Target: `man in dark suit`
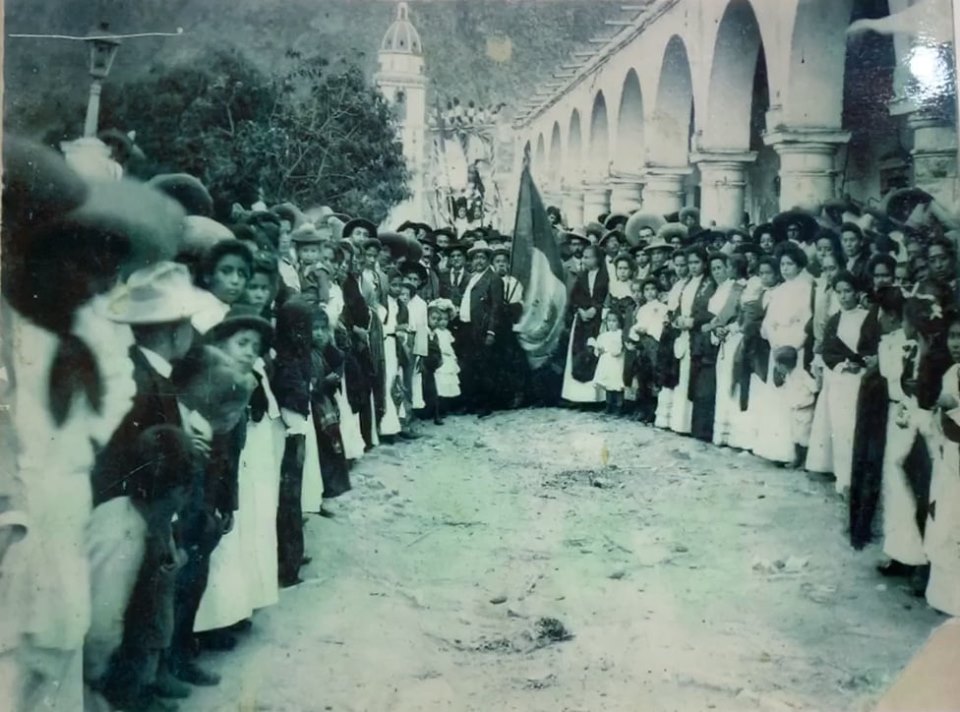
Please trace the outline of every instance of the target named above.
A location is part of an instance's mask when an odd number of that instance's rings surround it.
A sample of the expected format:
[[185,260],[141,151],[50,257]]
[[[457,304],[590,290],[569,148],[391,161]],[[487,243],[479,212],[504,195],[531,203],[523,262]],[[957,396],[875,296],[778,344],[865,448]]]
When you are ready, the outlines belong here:
[[464,291],[470,280],[471,274],[467,268],[466,259],[466,245],[460,242],[453,242],[446,249],[448,265],[449,269],[441,274],[439,286],[440,297],[448,299],[459,308]]
[[500,321],[503,317],[504,288],[502,280],[490,267],[491,250],[485,241],[477,241],[468,252],[474,270],[462,296],[459,313],[460,328],[458,337],[463,343],[464,359],[461,364],[463,389],[467,405],[481,417],[491,415],[495,373],[489,365],[496,362],[496,337]]

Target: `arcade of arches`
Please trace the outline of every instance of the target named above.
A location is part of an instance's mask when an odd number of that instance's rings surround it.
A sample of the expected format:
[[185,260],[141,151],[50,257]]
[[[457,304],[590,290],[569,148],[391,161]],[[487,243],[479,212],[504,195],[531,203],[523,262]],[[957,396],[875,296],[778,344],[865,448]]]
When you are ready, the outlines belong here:
[[581,68],[565,88],[560,89],[518,125],[518,140],[530,152],[534,177],[548,201],[561,207],[568,225],[579,226],[610,210],[671,213],[688,204],[700,207],[705,220],[727,227],[743,224],[744,212],[756,223],[793,206],[813,208],[829,198],[844,196],[864,202],[879,198],[891,187],[914,184],[949,202],[955,201],[957,141],[952,99],[938,102],[943,111],[912,105],[909,91],[925,78],[909,76],[912,54],[931,50],[908,35],[846,34],[855,19],[885,17],[912,4],[906,0],[667,0],[615,37]]

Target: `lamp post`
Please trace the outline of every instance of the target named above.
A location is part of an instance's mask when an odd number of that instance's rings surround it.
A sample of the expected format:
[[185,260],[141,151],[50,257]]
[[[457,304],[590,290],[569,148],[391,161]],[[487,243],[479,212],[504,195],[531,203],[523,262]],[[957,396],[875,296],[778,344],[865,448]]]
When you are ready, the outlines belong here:
[[109,33],[109,23],[101,23],[99,29],[90,33],[84,41],[90,46],[90,74],[92,79],[84,128],[84,137],[94,137],[97,133],[102,85],[103,81],[108,75],[121,43],[117,37]]

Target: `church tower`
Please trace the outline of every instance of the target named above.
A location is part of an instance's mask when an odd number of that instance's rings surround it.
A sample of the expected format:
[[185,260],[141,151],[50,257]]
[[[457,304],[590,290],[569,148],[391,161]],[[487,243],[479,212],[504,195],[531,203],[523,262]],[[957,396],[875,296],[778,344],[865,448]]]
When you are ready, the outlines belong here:
[[425,75],[422,43],[418,32],[410,20],[408,2],[398,2],[395,20],[385,34],[378,53],[378,70],[375,76],[376,84],[393,108],[398,121],[404,155],[411,174],[411,189],[413,197],[405,209],[411,219],[424,219],[426,207],[424,196],[425,187],[427,122],[426,117],[426,92],[427,80]]

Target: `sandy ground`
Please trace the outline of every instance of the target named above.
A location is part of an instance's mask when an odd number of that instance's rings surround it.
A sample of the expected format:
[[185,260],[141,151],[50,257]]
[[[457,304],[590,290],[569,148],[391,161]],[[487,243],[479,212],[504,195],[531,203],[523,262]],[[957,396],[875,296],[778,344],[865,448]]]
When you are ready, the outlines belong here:
[[[874,570],[880,551],[853,552],[843,538],[844,509],[830,485],[752,458],[631,423],[557,409],[503,413],[487,420],[454,417],[419,441],[380,448],[357,464],[343,514],[332,520],[310,517],[306,541],[314,562],[304,570],[305,583],[283,593],[280,604],[255,616],[253,628],[234,652],[202,658],[225,677],[220,687],[196,691],[183,710],[486,711],[602,712],[648,710],[867,710],[943,618]],[[545,636],[540,618],[556,618],[565,629]]]

